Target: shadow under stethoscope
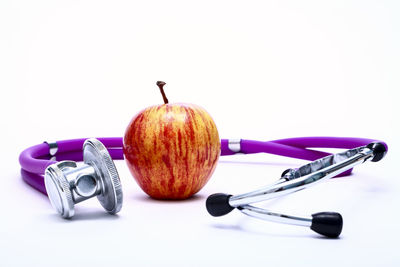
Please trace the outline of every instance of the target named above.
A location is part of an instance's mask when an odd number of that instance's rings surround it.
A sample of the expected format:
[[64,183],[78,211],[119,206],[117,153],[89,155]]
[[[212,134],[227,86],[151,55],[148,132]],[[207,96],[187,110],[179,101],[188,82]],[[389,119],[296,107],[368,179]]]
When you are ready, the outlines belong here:
[[165,199],[156,199],[152,198],[146,194],[142,193],[140,194],[134,194],[132,197],[134,200],[143,202],[148,203],[160,204],[165,205],[176,204],[181,205],[186,203],[190,203],[198,201],[203,201],[208,197],[205,195],[199,194],[199,193],[192,196],[188,198],[183,200]]
[[[293,233],[291,230],[290,233],[285,233],[283,229],[278,232],[274,232],[269,230],[265,228],[256,230],[254,227],[247,226],[247,218],[243,218],[239,220],[234,224],[228,224],[214,223],[209,225],[216,229],[224,231],[236,231],[247,234],[253,235],[270,237],[289,238],[301,238],[310,239],[308,238],[327,240],[338,240],[343,239],[343,235],[337,238],[331,238],[319,235],[315,233],[308,229],[299,229],[298,233]],[[268,228],[268,225],[264,226]],[[309,231],[311,232],[304,232]],[[292,227],[294,226],[289,226]]]
[[97,211],[84,211],[86,212],[79,211],[71,218],[66,219],[61,217],[59,214],[55,213],[50,216],[49,216],[52,220],[56,222],[69,223],[80,221],[101,220],[106,220],[110,221],[119,219],[119,215],[117,214],[110,214],[101,210]]

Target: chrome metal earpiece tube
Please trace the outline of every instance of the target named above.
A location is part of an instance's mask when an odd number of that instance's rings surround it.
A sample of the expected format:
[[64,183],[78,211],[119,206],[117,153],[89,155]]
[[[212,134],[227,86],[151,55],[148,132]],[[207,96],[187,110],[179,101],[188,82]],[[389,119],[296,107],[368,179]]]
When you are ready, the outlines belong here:
[[276,183],[252,192],[233,196],[227,194],[219,193],[209,196],[206,202],[206,207],[209,213],[213,216],[222,216],[227,214],[236,208],[246,215],[264,220],[282,223],[309,227],[314,231],[327,237],[335,238],[339,236],[342,230],[343,222],[343,218],[339,213],[333,212],[321,212],[313,214],[311,217],[300,217],[271,212],[269,210],[253,206],[249,204],[266,200],[286,195],[306,188],[336,176],[358,165],[367,161],[378,161],[384,157],[387,151],[387,147],[381,143],[375,142],[367,145],[352,149],[316,160],[297,169],[291,169],[284,171],[281,177]]
[[[343,153],[340,153],[326,157],[305,165],[296,170],[291,170],[289,174],[291,178],[284,182],[280,181],[274,184],[255,191],[230,197],[229,200],[229,205],[233,207],[237,207],[274,198],[289,194],[306,188],[331,178],[368,160],[372,159],[373,155],[373,150],[367,147],[362,147],[350,150]],[[281,179],[285,179],[284,175]]]
[[241,212],[249,216],[260,219],[273,222],[288,224],[293,225],[310,227],[312,224],[312,219],[311,217],[307,218],[288,215],[272,212],[268,210],[249,205],[239,206],[238,208]]

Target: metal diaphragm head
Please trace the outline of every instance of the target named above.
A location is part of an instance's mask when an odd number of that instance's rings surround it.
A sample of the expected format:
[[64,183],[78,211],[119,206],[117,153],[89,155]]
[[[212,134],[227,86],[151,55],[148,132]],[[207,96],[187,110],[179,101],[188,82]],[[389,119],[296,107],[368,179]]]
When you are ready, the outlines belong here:
[[47,193],[52,205],[62,217],[67,218],[74,216],[74,208],[75,204],[96,196],[101,204],[107,212],[114,214],[118,213],[122,207],[123,199],[122,189],[119,177],[115,166],[109,153],[104,145],[97,139],[92,138],[85,141],[83,148],[83,158],[84,164],[78,166],[75,161],[64,161],[58,162],[47,167],[44,178]]

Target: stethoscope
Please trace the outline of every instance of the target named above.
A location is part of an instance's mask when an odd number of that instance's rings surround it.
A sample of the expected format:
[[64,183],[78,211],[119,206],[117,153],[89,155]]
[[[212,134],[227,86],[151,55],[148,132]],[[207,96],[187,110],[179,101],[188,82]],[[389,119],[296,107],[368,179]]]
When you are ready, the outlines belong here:
[[[286,195],[303,189],[333,177],[349,175],[355,166],[368,161],[376,162],[383,158],[387,151],[387,145],[383,142],[361,138],[323,137],[304,137],[265,141],[221,139],[221,156],[240,154],[266,153],[306,160],[313,161],[296,169],[289,169],[285,171],[277,182],[258,190],[240,195],[214,194],[207,198],[206,207],[211,216],[221,216],[227,214],[236,208],[246,215],[269,221],[309,227],[317,233],[330,237],[336,237],[340,235],[343,223],[342,217],[339,213],[331,212],[322,212],[314,214],[310,217],[298,217],[276,213],[250,205],[254,203]],[[78,203],[96,196],[105,210],[112,214],[118,213],[122,207],[123,197],[121,185],[118,173],[112,160],[123,160],[123,138],[90,138],[68,140],[53,142],[45,142],[26,149],[20,154],[21,174],[25,182],[42,193],[47,194],[52,205],[63,218],[71,218],[74,214],[74,206]],[[309,148],[340,148],[349,150],[335,154],[314,150]],[[76,161],[84,161],[79,166]]]

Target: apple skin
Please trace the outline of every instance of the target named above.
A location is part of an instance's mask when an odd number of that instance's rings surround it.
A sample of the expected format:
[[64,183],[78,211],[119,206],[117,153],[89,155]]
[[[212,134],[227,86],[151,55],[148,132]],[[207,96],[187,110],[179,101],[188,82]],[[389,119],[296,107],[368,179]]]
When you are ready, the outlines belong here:
[[130,122],[125,133],[123,147],[124,156],[131,173],[143,191],[153,198],[158,199],[186,199],[198,192],[208,181],[215,169],[220,153],[220,140],[216,126],[210,115],[201,107],[191,104],[167,104],[149,107],[138,113]]

